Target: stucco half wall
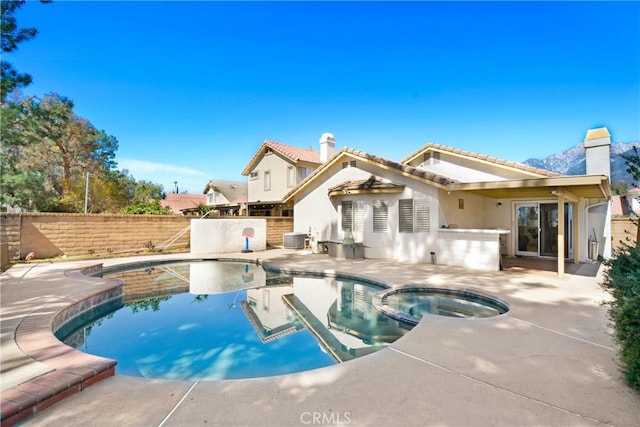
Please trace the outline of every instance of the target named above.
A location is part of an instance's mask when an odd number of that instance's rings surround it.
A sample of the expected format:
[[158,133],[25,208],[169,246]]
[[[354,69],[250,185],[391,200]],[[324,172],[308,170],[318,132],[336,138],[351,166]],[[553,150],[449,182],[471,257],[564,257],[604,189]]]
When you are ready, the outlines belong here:
[[438,251],[434,253],[434,262],[440,264],[492,271],[498,271],[500,267],[501,247],[500,236],[508,234],[510,230],[492,229],[440,229],[438,232]]
[[245,249],[246,242],[244,234],[244,229],[253,228],[253,237],[249,237],[249,249],[255,251],[262,251],[266,250],[266,219],[248,219],[244,220],[234,219],[193,219],[191,222],[191,231],[190,250],[191,254],[198,255],[221,253],[239,252]]

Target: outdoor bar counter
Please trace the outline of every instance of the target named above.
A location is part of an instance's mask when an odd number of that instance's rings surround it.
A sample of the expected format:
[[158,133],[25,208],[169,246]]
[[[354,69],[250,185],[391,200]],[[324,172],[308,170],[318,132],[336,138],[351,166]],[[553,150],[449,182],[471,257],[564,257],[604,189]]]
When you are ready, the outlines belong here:
[[500,270],[501,254],[507,251],[506,237],[511,231],[506,229],[473,229],[451,228],[439,228],[438,233],[438,249],[435,253],[434,263],[476,269],[495,271]]

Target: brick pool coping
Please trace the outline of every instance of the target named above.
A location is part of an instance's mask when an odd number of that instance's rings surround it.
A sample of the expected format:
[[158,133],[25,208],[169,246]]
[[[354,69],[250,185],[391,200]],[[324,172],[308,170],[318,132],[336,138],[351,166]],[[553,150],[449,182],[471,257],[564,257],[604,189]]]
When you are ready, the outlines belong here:
[[15,332],[15,340],[21,351],[29,357],[50,367],[51,371],[31,379],[1,393],[0,414],[0,422],[2,426],[11,426],[58,402],[63,399],[115,374],[115,368],[117,361],[84,353],[64,344],[55,337],[54,331],[70,320],[97,306],[122,295],[124,282],[117,280],[110,280],[88,277],[87,275],[102,268],[102,263],[64,273],[72,280],[92,281],[97,284],[101,283],[106,286],[93,287],[37,308],[21,321]]

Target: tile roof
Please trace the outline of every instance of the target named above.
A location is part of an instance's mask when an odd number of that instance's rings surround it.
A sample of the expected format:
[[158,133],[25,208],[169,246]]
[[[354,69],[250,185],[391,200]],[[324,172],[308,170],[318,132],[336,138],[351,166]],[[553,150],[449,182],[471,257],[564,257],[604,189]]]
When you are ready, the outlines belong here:
[[627,194],[631,195],[640,194],[640,187],[635,187],[637,188],[633,188],[627,191]]
[[375,175],[371,175],[370,178],[361,180],[354,180],[346,181],[328,189],[329,193],[336,192],[363,191],[372,190],[370,191],[381,190],[393,190],[397,189],[402,190],[405,186],[384,181],[376,177]]
[[172,210],[174,214],[183,214],[182,209],[188,209],[193,208],[197,206],[202,203],[203,205],[206,201],[206,195],[189,194],[173,193],[168,193],[163,200],[160,201],[160,206],[167,207]]
[[418,178],[430,181],[436,184],[443,186],[453,183],[457,183],[458,181],[428,171],[403,164],[347,147],[344,147],[337,152],[325,163],[315,170],[293,189],[282,198],[283,202],[289,199],[298,191],[320,174],[331,165],[336,162],[339,157],[347,155],[351,157],[361,158],[369,162],[395,170],[401,173],[409,175]]
[[428,143],[401,160],[401,163],[407,163],[424,152],[430,149],[437,151],[454,154],[494,164],[500,166],[508,167],[540,175],[552,177],[561,176],[561,174],[544,169],[532,167],[521,163],[500,159],[486,155],[459,149],[446,146],[434,143]]
[[280,154],[295,163],[301,162],[321,164],[320,157],[320,153],[313,150],[288,145],[273,141],[265,140],[261,146],[256,152],[242,172],[242,175],[249,175],[249,174],[259,160],[264,154],[268,148]]

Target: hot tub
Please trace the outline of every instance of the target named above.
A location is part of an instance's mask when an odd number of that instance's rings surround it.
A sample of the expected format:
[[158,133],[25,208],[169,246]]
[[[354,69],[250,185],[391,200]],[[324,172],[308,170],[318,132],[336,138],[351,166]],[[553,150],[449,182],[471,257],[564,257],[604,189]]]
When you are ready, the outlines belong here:
[[463,318],[474,318],[491,317],[503,314],[510,310],[506,303],[488,295],[465,289],[455,289],[409,286],[407,287],[381,291],[374,296],[372,303],[377,310],[388,316],[414,325],[418,323],[424,315],[436,315]]

